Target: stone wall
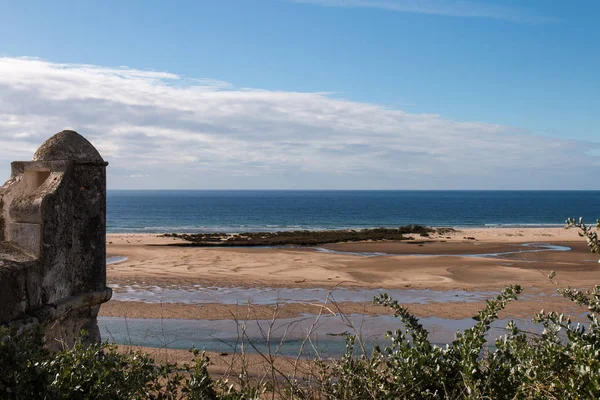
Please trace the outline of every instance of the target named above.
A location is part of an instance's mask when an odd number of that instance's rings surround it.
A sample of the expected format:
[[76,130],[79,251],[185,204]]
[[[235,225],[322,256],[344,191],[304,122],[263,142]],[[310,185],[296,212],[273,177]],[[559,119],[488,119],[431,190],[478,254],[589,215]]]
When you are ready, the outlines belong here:
[[0,323],[18,329],[42,322],[46,328],[47,342],[50,348],[72,345],[80,330],[87,329],[90,341],[100,341],[96,318],[100,305],[110,299],[112,292],[106,285],[106,163],[95,148],[84,138],[74,131],[62,131],[47,140],[36,152],[31,162],[16,161],[12,163],[11,177],[0,189]]

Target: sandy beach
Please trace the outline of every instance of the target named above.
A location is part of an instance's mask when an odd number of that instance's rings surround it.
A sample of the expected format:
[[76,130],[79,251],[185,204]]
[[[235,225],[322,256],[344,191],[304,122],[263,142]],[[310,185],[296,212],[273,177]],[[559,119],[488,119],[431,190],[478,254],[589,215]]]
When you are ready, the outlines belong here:
[[[428,288],[437,290],[452,289],[498,289],[510,284],[520,284],[526,287],[550,287],[546,277],[550,271],[556,270],[560,284],[585,287],[591,282],[599,282],[600,274],[596,257],[590,253],[583,239],[578,236],[577,231],[558,228],[498,229],[466,229],[446,235],[420,239],[411,242],[367,242],[330,244],[322,247],[340,253],[328,253],[309,248],[226,248],[186,247],[171,246],[182,240],[147,234],[109,234],[107,240],[107,252],[109,256],[125,256],[128,260],[107,266],[108,282],[117,284],[130,283],[194,285],[195,284],[251,287],[262,286],[287,287],[331,287],[341,284],[345,286],[379,288]],[[519,244],[542,243],[570,247],[570,251],[540,251]],[[368,257],[352,254],[358,252],[387,253],[387,255]],[[476,255],[507,253],[492,257]]]
[[[318,251],[312,248],[214,248],[173,246],[183,241],[151,234],[109,234],[107,238],[107,252],[109,256],[124,256],[128,260],[106,266],[109,284],[124,286],[128,285],[189,288],[194,285],[225,287],[333,288],[340,287],[363,288],[498,291],[510,284],[520,284],[525,288],[524,300],[512,304],[503,314],[507,316],[520,317],[531,315],[542,308],[575,311],[571,304],[560,297],[552,296],[558,286],[546,279],[550,271],[557,271],[557,284],[586,288],[600,281],[600,269],[596,255],[590,253],[584,241],[574,229],[550,228],[488,228],[484,229],[465,229],[440,236],[416,237],[410,242],[366,242],[330,244],[322,247],[330,252]],[[272,318],[273,306],[253,304],[251,312],[245,305],[205,304],[151,304],[133,301],[111,301],[102,307],[101,315],[147,318],[221,319],[252,314],[254,318]],[[408,306],[418,317],[437,316],[457,319],[471,316],[484,305],[483,301],[472,302],[415,304]],[[305,313],[318,313],[321,304],[282,304],[277,309],[278,317],[290,317]],[[355,313],[376,314],[388,311],[362,302],[336,304],[340,311]],[[569,251],[555,251],[530,245],[534,243],[568,247]],[[358,253],[386,253],[382,255],[366,257]]]

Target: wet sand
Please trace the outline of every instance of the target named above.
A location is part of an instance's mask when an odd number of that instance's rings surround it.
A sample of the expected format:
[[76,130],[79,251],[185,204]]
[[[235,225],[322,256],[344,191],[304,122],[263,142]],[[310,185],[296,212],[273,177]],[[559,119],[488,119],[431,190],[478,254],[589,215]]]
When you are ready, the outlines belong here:
[[[291,303],[277,305],[229,305],[213,303],[200,305],[175,303],[156,304],[136,302],[110,301],[102,306],[100,316],[135,318],[183,319],[216,320],[262,320],[275,318],[294,318],[304,314],[339,314],[390,315],[391,311],[387,308],[375,305],[371,302],[320,303],[307,304]],[[559,310],[570,315],[577,316],[586,310],[559,296],[540,295],[529,297],[525,292],[523,298],[515,302],[510,302],[506,309],[499,314],[499,318],[522,318],[529,317],[543,310]],[[456,303],[405,304],[407,308],[419,318],[423,318],[435,316],[448,319],[460,319],[469,318],[476,315],[478,311],[485,307],[485,302],[457,302]]]

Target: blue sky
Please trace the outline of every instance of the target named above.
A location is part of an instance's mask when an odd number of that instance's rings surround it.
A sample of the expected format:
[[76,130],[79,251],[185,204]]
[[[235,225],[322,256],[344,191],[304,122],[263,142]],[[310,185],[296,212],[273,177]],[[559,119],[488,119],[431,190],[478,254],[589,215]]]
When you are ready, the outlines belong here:
[[7,176],[9,160],[28,157],[45,137],[68,126],[89,137],[110,162],[109,184],[110,188],[301,189],[600,189],[597,177],[600,170],[600,54],[599,1],[582,1],[321,0],[221,0],[209,1],[0,2],[0,115],[0,174]]

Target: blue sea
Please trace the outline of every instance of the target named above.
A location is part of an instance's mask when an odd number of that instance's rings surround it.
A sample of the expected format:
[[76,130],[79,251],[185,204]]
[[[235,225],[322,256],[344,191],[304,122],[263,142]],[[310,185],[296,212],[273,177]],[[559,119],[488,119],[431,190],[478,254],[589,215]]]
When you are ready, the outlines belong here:
[[108,191],[107,206],[107,231],[115,233],[215,232],[272,231],[284,230],[389,227],[411,224],[458,227],[534,226],[562,226],[567,217],[582,217],[590,224],[600,217],[600,191],[117,191]]

